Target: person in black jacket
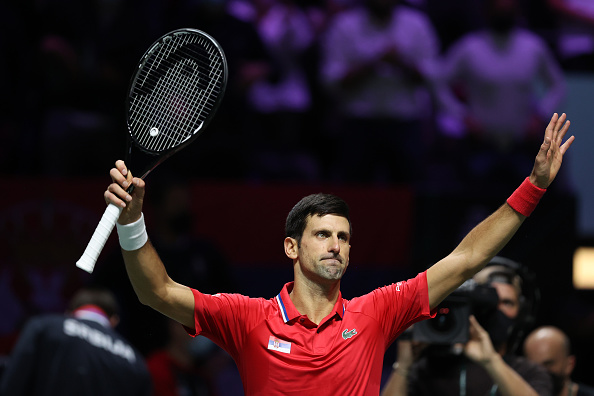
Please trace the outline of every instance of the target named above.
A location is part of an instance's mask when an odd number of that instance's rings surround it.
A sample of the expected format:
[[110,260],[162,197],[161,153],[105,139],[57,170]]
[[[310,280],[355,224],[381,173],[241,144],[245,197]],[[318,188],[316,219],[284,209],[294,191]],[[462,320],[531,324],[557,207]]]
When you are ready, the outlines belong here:
[[118,320],[118,304],[112,293],[104,289],[84,288],[77,292],[71,301],[68,314],[62,315],[44,315],[31,318],[25,325],[13,350],[0,384],[0,395],[13,396],[29,395],[44,396],[56,395],[115,396],[119,395],[136,396],[149,396],[152,390],[149,374],[143,357],[133,346],[114,330]]

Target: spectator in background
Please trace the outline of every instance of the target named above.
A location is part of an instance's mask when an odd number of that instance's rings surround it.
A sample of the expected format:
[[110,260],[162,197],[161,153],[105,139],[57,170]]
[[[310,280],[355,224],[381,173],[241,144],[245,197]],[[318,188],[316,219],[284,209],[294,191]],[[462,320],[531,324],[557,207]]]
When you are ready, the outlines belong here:
[[90,396],[134,396],[149,396],[151,392],[149,373],[142,356],[125,340],[114,329],[118,322],[118,304],[111,292],[107,290],[86,288],[77,292],[71,301],[68,314],[40,316],[30,319],[24,328],[14,349],[0,385],[0,394],[7,396],[35,395]]
[[[152,396],[215,396],[220,395],[218,379],[218,374],[231,360],[228,354],[207,338],[202,336],[191,338],[181,325],[169,318],[168,323],[168,340],[165,347],[154,351],[147,357],[147,364],[151,374],[154,392]],[[240,390],[241,384],[237,376]]]
[[319,170],[314,157],[307,146],[316,139],[307,125],[312,104],[312,95],[306,62],[310,60],[311,53],[316,39],[315,27],[309,16],[305,7],[293,0],[257,0],[253,2],[250,20],[254,23],[270,57],[271,71],[269,75],[254,82],[247,93],[248,102],[255,115],[255,127],[250,133],[254,141],[252,147],[256,177],[263,174],[271,178],[285,179],[290,177],[312,181],[318,178]]
[[470,31],[478,29],[483,26],[483,1],[469,0],[450,0],[446,1],[440,0],[422,0],[424,10],[429,15],[438,34],[443,51],[449,48],[451,44]]
[[548,0],[548,4],[552,11],[557,15],[559,24],[556,33],[557,41],[556,39],[557,52],[561,60],[563,66],[565,70],[591,73],[594,72],[594,2],[587,0]]
[[543,40],[535,34],[519,27],[518,0],[487,0],[485,4],[487,26],[484,30],[469,33],[454,43],[444,58],[443,66],[435,70],[448,87],[439,91],[444,117],[439,117],[442,134],[458,139],[458,149],[465,147],[467,151],[458,152],[455,156],[464,160],[459,164],[463,171],[467,169],[471,181],[487,180],[491,183],[512,179],[530,170],[533,155],[530,150],[539,139],[539,133],[546,121],[546,115],[559,106],[565,95],[564,79],[559,65]]
[[434,29],[426,15],[412,8],[398,4],[398,0],[365,0],[361,5],[338,14],[330,22],[321,46],[321,78],[335,104],[338,124],[334,141],[338,146],[331,151],[341,154],[337,162],[338,172],[354,181],[393,182],[411,182],[420,179],[423,162],[423,124],[428,118],[431,101],[425,71],[438,55],[439,45]]
[[552,326],[542,326],[532,331],[527,337],[524,343],[524,355],[530,360],[542,365],[547,369],[551,376],[553,384],[553,396],[594,396],[594,388],[581,384],[572,381],[571,375],[575,367],[576,361],[575,356],[571,354],[571,344],[569,338],[563,331],[556,327]]

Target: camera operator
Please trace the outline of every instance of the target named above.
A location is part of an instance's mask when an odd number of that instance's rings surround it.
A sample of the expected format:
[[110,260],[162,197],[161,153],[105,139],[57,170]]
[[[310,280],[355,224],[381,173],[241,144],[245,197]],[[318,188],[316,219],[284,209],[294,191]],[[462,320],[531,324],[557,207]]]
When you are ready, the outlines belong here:
[[[457,294],[466,297],[458,302],[444,302],[443,307],[436,318],[420,323],[398,341],[398,354],[393,371],[382,392],[382,396],[481,396],[490,395],[523,396],[536,395],[547,396],[552,394],[552,384],[547,372],[540,366],[512,353],[519,336],[518,332],[526,315],[522,308],[526,302],[522,292],[522,279],[517,272],[517,263],[501,257],[496,257],[468,283],[461,286],[458,293],[452,293],[452,299]],[[461,313],[465,315],[460,321],[455,320]]]

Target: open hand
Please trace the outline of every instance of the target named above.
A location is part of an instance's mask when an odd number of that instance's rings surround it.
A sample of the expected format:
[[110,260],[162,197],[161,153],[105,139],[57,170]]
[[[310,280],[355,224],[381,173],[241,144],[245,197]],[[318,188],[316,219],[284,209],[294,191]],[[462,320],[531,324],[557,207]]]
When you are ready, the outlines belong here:
[[564,155],[575,139],[574,135],[570,137],[563,143],[563,139],[570,126],[570,121],[566,119],[566,114],[564,113],[559,117],[556,112],[552,117],[547,127],[546,127],[544,140],[536,157],[535,162],[530,178],[531,183],[541,188],[547,188],[555,178],[561,166]]

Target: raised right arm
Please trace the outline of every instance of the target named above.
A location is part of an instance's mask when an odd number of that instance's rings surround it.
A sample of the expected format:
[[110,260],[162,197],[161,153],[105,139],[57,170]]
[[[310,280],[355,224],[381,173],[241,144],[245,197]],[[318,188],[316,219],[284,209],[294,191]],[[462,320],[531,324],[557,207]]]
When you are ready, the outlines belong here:
[[[154,309],[191,329],[195,329],[194,318],[194,298],[191,289],[172,280],[169,276],[156,250],[149,240],[142,246],[133,250],[122,250],[123,257],[128,275],[140,302]],[[105,191],[104,196],[107,203],[112,203],[123,208],[118,222],[121,226],[141,221],[143,201],[145,193],[145,183],[142,179],[133,177],[122,160],[118,160],[115,167],[109,172],[113,182]],[[126,191],[131,182],[134,186],[134,190],[130,195]]]

